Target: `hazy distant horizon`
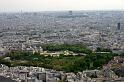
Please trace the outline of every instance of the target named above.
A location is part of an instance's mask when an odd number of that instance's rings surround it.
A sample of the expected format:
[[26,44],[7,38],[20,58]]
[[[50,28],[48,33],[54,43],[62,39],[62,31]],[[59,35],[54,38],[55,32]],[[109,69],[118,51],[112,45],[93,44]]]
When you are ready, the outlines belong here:
[[25,12],[34,12],[49,11],[66,11],[70,10],[75,11],[92,10],[90,11],[95,10],[102,10],[106,11],[107,9],[107,11],[116,10],[124,10],[124,0],[0,0],[0,12],[22,12],[20,11]]
[[124,12],[124,8],[123,10],[58,10],[54,11],[56,10],[51,11],[53,10],[49,11],[21,11],[23,10],[17,11],[2,11],[4,12],[0,11],[0,13],[7,13],[5,14],[10,13],[56,13],[54,12],[58,13],[63,12],[67,12],[72,11],[73,13],[76,12],[74,13],[79,12],[102,12],[100,11],[107,12],[113,12],[111,11],[116,12]]

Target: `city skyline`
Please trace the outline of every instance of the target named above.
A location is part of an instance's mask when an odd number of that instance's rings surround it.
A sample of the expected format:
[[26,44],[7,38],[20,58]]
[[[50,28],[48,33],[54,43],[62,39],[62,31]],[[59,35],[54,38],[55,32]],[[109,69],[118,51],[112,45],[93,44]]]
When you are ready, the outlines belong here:
[[122,0],[113,0],[115,1],[111,0],[36,0],[38,1],[32,0],[0,0],[0,12],[12,12],[27,11],[56,11],[71,10],[124,10],[124,1]]

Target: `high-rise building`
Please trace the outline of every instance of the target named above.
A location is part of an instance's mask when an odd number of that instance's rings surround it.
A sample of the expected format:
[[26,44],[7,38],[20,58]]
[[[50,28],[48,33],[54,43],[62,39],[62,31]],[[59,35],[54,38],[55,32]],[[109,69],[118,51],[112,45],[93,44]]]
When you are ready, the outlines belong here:
[[73,12],[71,11],[69,11],[69,15],[73,15]]
[[117,25],[117,29],[120,30],[121,28],[121,26],[119,22]]

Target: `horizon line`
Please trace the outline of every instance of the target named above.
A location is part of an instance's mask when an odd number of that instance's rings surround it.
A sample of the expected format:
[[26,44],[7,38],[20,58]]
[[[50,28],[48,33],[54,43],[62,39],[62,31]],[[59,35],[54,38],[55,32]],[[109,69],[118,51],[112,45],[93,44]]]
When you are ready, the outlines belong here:
[[43,12],[65,12],[69,11],[78,12],[82,12],[80,11],[84,12],[82,11],[88,12],[92,11],[90,12],[95,11],[124,11],[124,9],[101,9],[87,10],[73,10],[69,9],[71,10],[47,10],[49,11],[45,10],[38,11],[32,10],[34,11],[29,10],[28,12],[28,10],[24,10],[12,11],[0,11],[0,13],[33,13],[40,12],[38,13]]

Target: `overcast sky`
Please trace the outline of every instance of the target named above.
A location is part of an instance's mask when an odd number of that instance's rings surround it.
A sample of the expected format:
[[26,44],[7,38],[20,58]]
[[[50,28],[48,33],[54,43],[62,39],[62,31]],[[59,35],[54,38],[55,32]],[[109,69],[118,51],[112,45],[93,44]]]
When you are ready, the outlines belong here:
[[120,9],[124,10],[124,0],[0,0],[0,11],[3,12],[3,11],[8,12],[15,11],[13,12],[20,11],[22,10],[23,11],[56,11],[60,10],[58,11],[65,10],[122,10]]

